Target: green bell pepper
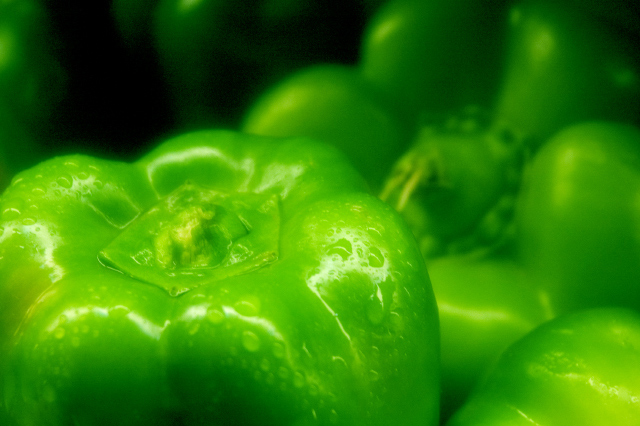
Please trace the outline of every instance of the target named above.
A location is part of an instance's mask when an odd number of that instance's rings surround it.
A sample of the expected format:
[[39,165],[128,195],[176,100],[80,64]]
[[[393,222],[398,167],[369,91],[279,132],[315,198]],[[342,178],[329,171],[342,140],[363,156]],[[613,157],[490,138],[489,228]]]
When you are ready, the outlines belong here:
[[535,286],[535,282],[523,267],[512,259],[504,257],[445,256],[428,261],[428,269],[438,306],[441,332],[441,420],[447,420],[460,406],[489,367],[495,363],[502,352],[513,343],[540,324],[554,317],[555,313],[550,307],[547,295]]
[[[628,284],[640,282],[637,272],[638,257],[632,192],[637,191],[635,158],[639,154],[631,147],[640,143],[624,125],[606,136],[596,131],[598,142],[589,142],[589,129],[572,133],[573,142],[562,149],[551,139],[551,154],[538,158],[535,151],[563,127],[585,119],[612,119],[634,123],[640,122],[640,77],[637,50],[626,35],[567,5],[540,1],[526,1],[514,3],[504,17],[509,26],[505,35],[504,70],[494,66],[491,71],[502,79],[497,86],[490,86],[494,97],[487,111],[469,109],[458,116],[422,125],[408,151],[397,161],[382,190],[381,197],[399,210],[412,228],[426,258],[440,309],[443,377],[442,416],[446,419],[504,348],[542,321],[572,309],[613,304],[638,308],[636,293]],[[404,47],[390,36],[389,64],[379,58],[378,85],[408,100],[403,90],[417,97],[411,105],[430,101],[418,83],[403,86],[430,56],[416,54],[418,47]],[[461,106],[455,84],[446,85],[452,97],[435,105]],[[420,82],[437,87],[430,78],[444,60],[436,60]],[[581,154],[569,170],[563,159],[571,150]],[[472,90],[462,93],[476,96],[482,106],[482,96]],[[560,202],[556,197],[563,188],[567,198]],[[450,67],[447,76],[456,75],[458,68]],[[389,32],[394,32],[393,19],[388,19]],[[609,253],[602,253],[602,247],[616,247]],[[454,42],[446,50],[459,51]]]
[[578,312],[558,318],[542,325],[509,348],[487,378],[459,412],[448,422],[446,426],[551,425],[557,426],[572,425],[599,426],[606,425],[638,425],[640,420],[640,313],[620,308],[602,308]]
[[[427,262],[439,306],[442,331],[443,402],[454,401],[443,409],[444,418],[462,400],[483,372],[508,344],[545,319],[577,309],[604,306],[624,306],[640,310],[636,283],[640,283],[640,275],[637,268],[640,250],[636,232],[638,220],[637,195],[640,191],[640,130],[630,125],[608,122],[587,122],[568,127],[543,144],[522,172],[522,162],[516,160],[522,152],[522,142],[514,143],[514,138],[498,139],[495,132],[480,131],[428,134],[428,138],[399,162],[402,192],[413,191],[402,211],[418,237]],[[411,164],[436,165],[434,174],[427,166],[428,185],[408,190],[412,175],[401,167],[417,172]],[[464,217],[487,210],[476,222],[469,221],[466,229],[455,211]],[[477,314],[485,311],[502,312],[500,316]],[[491,201],[489,210],[476,200]],[[448,223],[458,231],[445,234]],[[485,302],[487,294],[501,295]],[[529,312],[515,317],[507,312]],[[474,349],[462,353],[460,346]]]
[[480,110],[470,110],[466,113],[441,125],[424,126],[417,142],[397,163],[380,196],[401,212],[416,236],[428,266],[440,312],[442,348],[442,418],[446,419],[464,400],[483,373],[506,347],[537,325],[554,315],[547,296],[517,260],[510,256],[507,249],[512,238],[515,206],[526,156],[526,141],[507,126],[492,123]]
[[364,80],[356,68],[342,65],[320,65],[296,72],[263,94],[246,113],[241,129],[247,133],[281,137],[288,136],[306,136],[334,145],[343,151],[373,188],[380,188],[393,160],[401,154],[408,144],[410,125],[397,111],[389,107],[384,96],[375,87]]
[[360,60],[355,66],[332,64],[316,65],[293,73],[262,94],[246,112],[240,128],[245,132],[273,136],[305,136],[320,139],[343,150],[377,192],[381,189],[394,161],[408,148],[425,116],[445,116],[473,104],[488,107],[497,86],[501,36],[506,29],[506,3],[500,0],[489,5],[482,1],[470,0],[454,8],[447,1],[393,0],[382,4],[365,28],[360,49]]
[[437,425],[438,419],[439,377],[439,338],[437,311],[424,261],[410,231],[394,210],[367,192],[365,183],[338,151],[310,140],[265,138],[226,131],[202,131],[172,138],[132,165],[78,155],[55,158],[18,174],[0,200],[0,414],[16,425],[202,425],[206,424],[253,425]]
[[[640,129],[626,124],[600,121],[580,123],[568,127],[543,144],[523,169],[524,142],[511,137],[499,138],[501,132],[470,126],[470,131],[453,130],[433,131],[398,163],[397,176],[391,183],[403,182],[387,198],[401,210],[416,235],[426,259],[440,311],[442,354],[443,418],[447,416],[465,397],[486,369],[508,344],[544,320],[573,310],[606,306],[621,306],[640,310],[638,283],[640,284],[637,195],[640,191]],[[423,181],[416,183],[415,174]]]
[[549,295],[555,310],[562,312],[582,308],[602,306],[624,306],[640,310],[640,269],[640,243],[638,239],[640,176],[640,129],[629,125],[607,122],[588,122],[571,126],[558,133],[544,144],[530,165],[516,208],[516,255],[521,263]]
[[386,181],[380,196],[398,210],[413,229],[425,258],[430,259],[442,256],[475,252],[487,252],[503,245],[509,238],[509,224],[512,220],[515,203],[521,183],[521,176],[527,157],[526,139],[504,123],[492,121],[484,112],[476,109],[470,109],[456,117],[451,117],[443,124],[434,124],[423,127],[409,150],[397,160]]
[[532,137],[532,143],[537,147],[556,132],[576,122],[588,120],[613,120],[640,125],[640,51],[637,40],[611,25],[607,25],[569,3],[545,0],[525,0],[517,3],[510,10],[504,73],[494,106],[495,115]]
[[440,125],[430,125],[417,133],[407,153],[398,160],[386,182],[381,197],[397,207],[412,226],[427,257],[479,249],[502,243],[505,238],[505,224],[511,221],[516,194],[519,189],[523,163],[554,134],[569,125],[586,120],[608,120],[640,124],[640,65],[638,51],[629,38],[597,21],[583,11],[571,9],[567,4],[540,0],[525,0],[512,5],[505,17],[510,26],[506,39],[503,75],[491,108],[479,116],[448,118]]
[[458,110],[470,104],[486,107],[490,105],[499,82],[502,51],[502,41],[507,28],[507,14],[508,0],[497,0],[489,2],[478,0],[463,0],[453,3],[446,0],[391,0],[384,4],[368,24],[364,32],[360,52],[360,68],[364,78],[384,92],[390,99],[395,108],[412,117],[416,117],[425,112],[440,114]]

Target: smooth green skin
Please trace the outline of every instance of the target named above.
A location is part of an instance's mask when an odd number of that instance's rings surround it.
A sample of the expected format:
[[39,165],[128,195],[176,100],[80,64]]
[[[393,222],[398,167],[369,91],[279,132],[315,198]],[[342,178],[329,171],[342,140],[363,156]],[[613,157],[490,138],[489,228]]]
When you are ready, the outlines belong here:
[[458,109],[469,104],[488,105],[498,82],[503,34],[505,30],[506,1],[500,0],[488,2],[475,0],[458,0],[454,1],[438,0],[391,0],[384,4],[368,24],[363,36],[360,65],[364,77],[385,92],[393,101],[395,106],[407,114],[414,115],[424,111],[440,113]]
[[375,88],[363,81],[356,68],[338,65],[322,65],[305,69],[293,74],[262,95],[247,112],[240,130],[253,134],[282,137],[299,136],[310,137],[334,145],[346,154],[354,165],[374,189],[379,189],[394,160],[404,151],[409,141],[409,125],[387,105]]
[[[17,426],[36,425],[272,425],[436,425],[438,417],[439,371],[439,338],[437,310],[423,259],[406,225],[392,209],[365,191],[366,184],[338,151],[310,140],[266,138],[225,131],[205,131],[174,137],[132,165],[76,155],[56,158],[19,174],[1,198],[0,284],[0,416],[9,416]],[[208,214],[218,208],[199,201],[213,190],[231,197],[222,220]],[[216,268],[208,255],[227,251],[241,256],[226,259],[241,271],[229,274]],[[252,209],[250,205],[271,199],[278,201],[272,207]],[[105,253],[125,255],[105,268]],[[119,271],[137,267],[139,280]],[[202,196],[177,197],[203,187]],[[176,277],[181,288],[172,292]],[[162,213],[174,209],[175,216]]]
[[501,257],[446,256],[428,261],[427,266],[438,305],[441,331],[441,381],[442,385],[441,404],[441,422],[445,421],[462,405],[473,389],[490,369],[505,349],[540,324],[554,316],[548,305],[548,299],[544,293],[536,289],[526,271],[512,259]]
[[615,27],[608,27],[573,7],[556,2],[543,0],[530,0],[518,3],[511,10],[504,76],[495,101],[495,114],[533,137],[533,146],[537,147],[556,132],[573,123],[586,120],[613,120],[640,124],[640,65],[638,48],[633,41],[615,32]]
[[533,160],[519,199],[516,218],[518,255],[523,265],[546,288],[557,311],[562,312],[572,309],[612,305],[639,308],[640,252],[638,195],[640,191],[640,130],[636,127],[610,122],[586,122],[569,127],[560,132],[545,144]]
[[578,312],[555,319],[541,326],[513,345],[504,353],[493,371],[447,426],[524,426],[535,425],[560,426],[583,425],[587,426],[640,425],[640,408],[637,401],[640,395],[640,318],[639,312],[620,308],[603,308]]

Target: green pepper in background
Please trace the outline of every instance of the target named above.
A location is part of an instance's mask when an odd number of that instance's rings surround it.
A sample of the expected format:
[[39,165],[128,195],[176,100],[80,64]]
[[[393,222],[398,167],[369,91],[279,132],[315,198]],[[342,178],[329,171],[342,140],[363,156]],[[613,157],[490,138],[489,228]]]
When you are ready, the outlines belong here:
[[490,366],[496,362],[500,354],[514,342],[540,324],[555,316],[545,292],[540,290],[524,268],[509,258],[495,257],[444,256],[428,262],[428,271],[437,300],[441,329],[441,387],[441,421],[447,420],[468,397],[473,388]]
[[286,136],[301,135],[324,141],[338,147],[345,153],[374,189],[379,189],[387,173],[390,161],[402,153],[409,139],[409,125],[397,111],[387,107],[384,98],[375,87],[363,80],[356,68],[340,65],[324,65],[305,69],[294,74],[278,84],[259,98],[245,115],[241,130],[248,133],[281,137]]
[[356,59],[358,43],[366,18],[376,6],[374,1],[347,0],[339,2],[323,0],[257,0],[240,2],[207,0],[199,1],[167,0],[149,1],[115,0],[112,5],[112,14],[126,40],[136,51],[150,43],[157,52],[157,57],[179,124],[187,128],[206,126],[236,126],[240,114],[258,93],[293,70],[319,62],[353,63]]
[[[401,211],[414,230],[427,257],[493,247],[507,239],[524,163],[544,141],[565,126],[586,119],[613,119],[617,121],[640,122],[640,81],[635,48],[626,35],[606,26],[582,10],[572,10],[568,4],[527,1],[514,4],[496,3],[479,22],[473,12],[468,15],[440,3],[401,0],[386,2],[367,27],[361,48],[361,61],[357,69],[328,65],[299,71],[270,89],[247,112],[241,129],[250,133],[283,136],[308,135],[335,145],[344,150],[376,190],[381,188],[381,197]],[[470,2],[462,10],[470,11],[487,6]],[[481,39],[483,49],[473,47]],[[381,175],[389,175],[382,186]],[[409,151],[395,159],[400,150]]]
[[[450,59],[416,53],[429,43],[418,44],[411,37],[392,36],[398,22],[405,22],[390,12],[385,25],[368,34],[382,33],[388,40],[388,62],[380,55],[378,73],[366,68],[375,62],[366,58],[377,51],[363,44],[363,71],[374,84],[399,98],[396,104],[406,104],[410,110],[432,112],[416,132],[409,150],[397,160],[381,192],[381,197],[399,210],[414,231],[427,262],[441,310],[443,383],[443,419],[456,407],[503,348],[543,320],[572,309],[617,303],[638,308],[632,283],[640,282],[635,268],[640,259],[633,223],[632,193],[636,190],[635,175],[617,161],[603,164],[597,175],[602,183],[594,193],[584,177],[572,177],[559,155],[547,158],[537,173],[527,173],[530,157],[550,136],[564,127],[584,119],[611,119],[633,123],[640,122],[637,49],[626,32],[607,27],[584,11],[553,3],[529,1],[519,2],[504,9],[503,23],[511,25],[501,48],[502,62],[487,54],[484,66],[468,57],[477,74],[462,66],[462,73],[483,82],[486,91],[456,89],[465,87],[465,78],[459,78],[459,86],[445,83],[447,78],[458,75],[458,69],[452,66],[441,72],[439,67],[472,44],[439,43],[440,51],[453,53]],[[516,312],[527,303],[536,311],[515,327],[507,314],[494,322],[491,315],[461,315],[470,312],[485,312],[491,307],[501,312]],[[538,193],[520,200],[522,180]],[[531,288],[519,299],[508,296],[521,286]],[[427,102],[444,95],[446,100],[433,103],[442,110],[430,111]],[[608,152],[618,159],[623,155],[616,141]],[[571,198],[556,211],[561,191]],[[499,78],[495,81],[480,78],[490,64],[490,74]],[[480,296],[501,293],[494,305]],[[571,148],[578,153],[587,141],[575,140]],[[618,247],[599,257],[597,247]],[[469,341],[467,357],[455,352]],[[448,115],[445,106],[463,111],[457,116]],[[584,148],[596,162],[598,148]],[[597,200],[618,200],[603,209]],[[618,137],[625,139],[634,131],[620,130]],[[424,95],[423,88],[432,88],[433,98]],[[543,168],[557,172],[545,179]],[[463,108],[476,101],[481,108]],[[482,339],[500,344],[483,345]],[[440,78],[423,78],[440,72]],[[624,150],[633,159],[636,151]],[[431,31],[422,27],[412,33]],[[596,229],[604,219],[605,229]],[[474,292],[459,289],[474,287]],[[581,205],[586,209],[581,219]]]
[[473,104],[488,104],[501,50],[501,14],[507,13],[503,2],[492,2],[491,7],[480,1],[469,1],[455,8],[443,1],[427,2],[420,0],[396,0],[383,3],[368,23],[362,38],[359,63],[354,67],[331,65],[317,65],[292,74],[261,95],[246,112],[240,128],[248,133],[275,136],[307,136],[320,139],[343,150],[377,192],[381,189],[384,178],[389,172],[393,163],[410,144],[425,115],[443,116]]
[[640,180],[640,129],[630,125],[608,122],[588,122],[573,125],[561,131],[544,144],[529,166],[523,188],[518,200],[515,219],[517,255],[521,263],[547,291],[556,310],[560,312],[582,308],[612,305],[640,309],[640,241],[638,237]]
[[640,125],[640,51],[637,40],[615,27],[606,25],[595,18],[570,5],[542,0],[528,0],[517,3],[511,10],[509,18],[510,24],[504,76],[495,103],[495,115],[533,137],[532,141],[536,147],[562,128],[579,121],[592,120],[612,120]]
[[416,117],[425,112],[438,113],[456,111],[470,104],[488,106],[498,83],[506,24],[505,18],[509,1],[499,0],[489,2],[476,0],[460,0],[454,1],[394,0],[385,3],[367,25],[363,37],[360,53],[360,66],[363,77],[384,92],[391,99],[394,106],[405,114]]
[[451,117],[441,125],[437,122],[423,127],[409,150],[398,159],[386,181],[380,197],[400,211],[413,230],[425,258],[430,259],[442,256],[492,250],[503,245],[510,237],[510,225],[517,195],[520,187],[522,171],[527,159],[526,138],[518,134],[508,125],[494,121],[481,109],[469,108],[455,117]]
[[578,312],[555,319],[541,326],[517,342],[506,351],[490,374],[465,405],[446,425],[451,426],[545,425],[550,426],[565,426],[578,425],[593,426],[640,425],[640,407],[637,402],[640,391],[640,316],[638,312],[621,308],[602,308]]
[[515,197],[520,185],[523,163],[549,138],[564,127],[588,119],[640,123],[640,72],[637,50],[623,34],[616,36],[615,29],[606,27],[582,11],[570,9],[567,5],[540,1],[526,1],[514,4],[504,18],[510,20],[511,26],[505,51],[504,73],[500,88],[495,93],[494,105],[481,114],[464,115],[450,120],[454,124],[429,125],[416,136],[407,153],[397,160],[385,184],[382,197],[403,212],[403,216],[411,224],[426,256],[430,257],[487,248],[504,240],[507,224],[511,221]]
[[394,210],[366,191],[366,184],[338,151],[310,140],[266,138],[225,131],[202,131],[172,138],[132,165],[78,155],[54,158],[19,174],[1,198],[0,249],[0,419],[7,416],[17,425],[192,425],[215,424],[272,425],[436,425],[438,421],[439,376],[439,335],[437,311],[424,261],[408,228]]
[[[440,310],[442,348],[443,420],[461,402],[486,369],[505,347],[530,328],[551,317],[579,309],[618,305],[640,310],[640,272],[640,245],[637,234],[638,214],[637,202],[640,191],[640,129],[626,124],[600,121],[580,123],[568,127],[543,144],[523,170],[518,163],[488,161],[478,153],[481,147],[494,149],[486,152],[502,154],[492,158],[508,159],[522,147],[521,143],[491,138],[482,132],[469,133],[473,138],[464,139],[458,130],[453,135],[433,133],[421,149],[431,146],[439,151],[436,157],[418,156],[412,160],[429,159],[423,164],[431,166],[429,184],[414,189],[402,212],[419,239],[420,246],[425,256]],[[449,212],[478,198],[459,196],[473,194],[473,188],[486,188],[475,195],[491,195],[484,183],[501,182],[496,177],[511,177],[513,184],[508,192],[497,191],[495,206],[484,215],[476,231],[453,240],[441,251],[437,232],[424,232],[431,223],[434,230],[442,232],[448,224],[458,227],[465,223]],[[518,312],[528,305],[533,313],[515,317],[518,321],[514,324],[511,315],[494,316],[486,311]],[[410,188],[412,175],[406,175],[402,192]],[[467,216],[470,212],[468,207],[460,210]],[[492,301],[484,297],[501,294]]]

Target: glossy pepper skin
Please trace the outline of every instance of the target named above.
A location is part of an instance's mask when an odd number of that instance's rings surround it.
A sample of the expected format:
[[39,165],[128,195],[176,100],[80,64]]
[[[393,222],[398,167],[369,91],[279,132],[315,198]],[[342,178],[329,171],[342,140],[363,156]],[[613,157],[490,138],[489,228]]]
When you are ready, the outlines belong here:
[[368,193],[364,181],[337,151],[309,140],[264,138],[226,131],[202,131],[172,138],[135,163],[123,163],[76,155],[56,158],[19,174],[1,198],[0,275],[1,414],[17,425],[254,425],[432,425],[438,421],[439,347],[436,306],[423,259],[406,225],[392,209]]
[[624,306],[635,309],[640,309],[638,284],[640,280],[640,242],[637,231],[640,215],[637,202],[640,191],[640,128],[615,122],[595,121],[576,124],[563,129],[546,142],[531,162],[516,206],[516,255],[520,262],[548,293],[555,310],[559,312],[602,306]]
[[[511,8],[508,16],[509,28],[506,40],[504,70],[493,108],[496,116],[508,122],[531,137],[532,146],[537,148],[556,132],[576,122],[592,120],[612,120],[640,125],[640,59],[637,38],[624,32],[621,28],[601,20],[567,2],[557,2],[545,0],[525,0],[515,3]],[[612,9],[621,8],[616,5],[607,5]]]
[[503,426],[538,425],[561,426],[577,425],[594,426],[640,424],[640,408],[637,403],[640,389],[640,316],[637,311],[620,308],[603,308],[578,312],[557,318],[537,328],[509,348],[483,383],[457,414],[448,422],[446,426]]
[[503,256],[479,257],[452,255],[430,260],[427,265],[439,310],[441,337],[441,421],[447,420],[462,404],[485,373],[498,359],[501,353],[513,343],[542,323],[554,317],[555,313],[549,305],[548,297],[539,287],[525,268],[511,258]]
[[356,67],[332,64],[315,66],[293,73],[260,96],[246,113],[241,127],[242,131],[253,134],[282,137],[287,136],[304,136],[320,140],[337,147],[345,153],[375,191],[380,188],[393,160],[399,156],[407,146],[410,137],[411,121],[406,119],[386,101],[385,96],[373,85],[364,80]]
[[503,51],[503,41],[507,27],[505,18],[510,2],[505,0],[487,2],[475,0],[459,0],[454,3],[444,0],[390,0],[383,5],[368,23],[362,38],[359,67],[365,80],[380,88],[390,99],[395,108],[410,116],[417,117],[423,112],[438,113],[456,111],[470,104],[486,106],[490,103],[500,76],[498,72]]

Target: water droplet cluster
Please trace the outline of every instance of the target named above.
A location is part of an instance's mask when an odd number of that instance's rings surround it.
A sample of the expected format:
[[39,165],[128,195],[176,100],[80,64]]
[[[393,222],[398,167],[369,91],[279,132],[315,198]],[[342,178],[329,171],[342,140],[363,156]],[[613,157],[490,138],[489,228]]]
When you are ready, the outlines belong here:
[[[176,335],[176,339],[188,338],[188,350],[200,354],[210,354],[207,361],[201,361],[204,374],[212,374],[212,379],[218,376],[210,371],[223,371],[233,378],[233,385],[241,397],[248,388],[274,398],[290,400],[292,410],[314,419],[313,424],[337,424],[341,409],[336,405],[335,396],[326,388],[334,371],[317,372],[315,361],[315,354],[305,353],[301,348],[291,347],[289,338],[281,334],[277,326],[269,320],[269,308],[263,306],[261,298],[250,294],[226,303],[220,303],[221,297],[212,297],[198,309],[198,316],[193,315],[185,322],[184,331]],[[334,369],[342,368],[342,375],[347,377],[348,364],[341,358],[335,364]],[[301,355],[305,358],[305,362],[300,360]]]
[[[117,227],[122,227],[140,211],[117,185],[112,183],[106,186],[101,176],[106,173],[118,176],[117,172],[105,169],[112,163],[80,156],[51,159],[50,160],[20,174],[12,182],[0,206],[0,218],[4,221],[21,221],[24,226],[34,225],[40,220],[46,221],[71,209],[77,212],[87,208],[101,216],[110,224]],[[103,194],[105,188],[108,188],[108,194]]]

